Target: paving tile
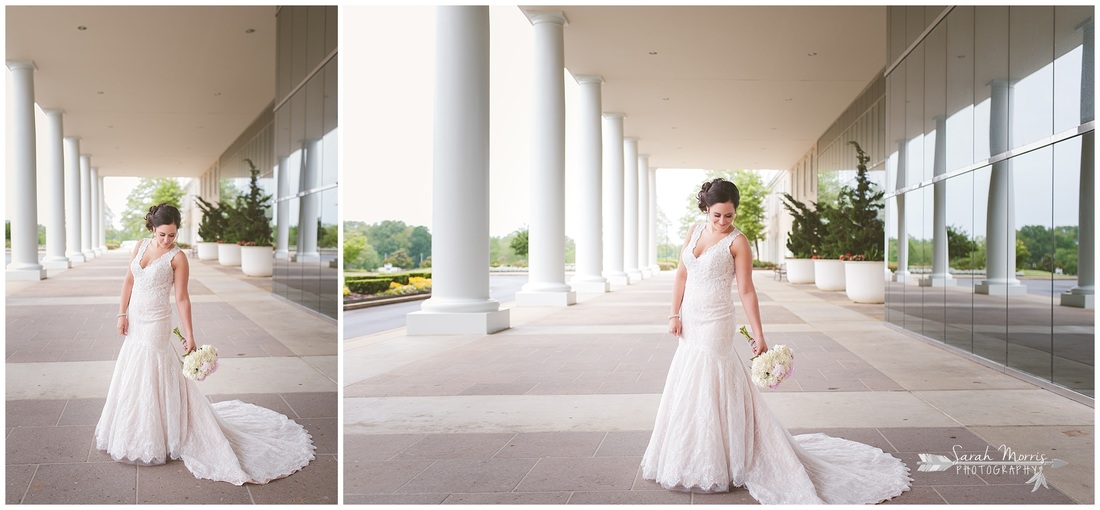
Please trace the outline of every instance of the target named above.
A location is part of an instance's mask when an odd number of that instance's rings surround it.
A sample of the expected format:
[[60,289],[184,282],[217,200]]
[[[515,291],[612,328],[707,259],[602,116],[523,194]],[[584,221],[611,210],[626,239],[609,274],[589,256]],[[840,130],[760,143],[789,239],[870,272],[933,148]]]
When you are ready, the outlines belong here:
[[281,479],[275,480],[263,485],[248,484],[247,488],[256,504],[336,504],[338,500],[337,493],[338,463],[334,455],[319,455],[312,462],[301,470]]
[[247,487],[237,486],[229,483],[195,478],[186,468],[183,462],[176,460],[157,466],[137,466],[137,504],[248,504],[252,502]]
[[383,434],[379,435],[345,434],[343,440],[343,458],[345,463],[352,462],[376,460],[389,460],[406,448],[427,436],[423,434]]
[[337,418],[314,418],[312,419],[299,419],[295,421],[303,426],[311,436],[315,449],[315,455],[329,454],[334,455],[338,453],[338,447]]
[[451,494],[442,502],[446,504],[475,504],[479,505],[502,504],[524,505],[529,504],[565,504],[570,498],[570,492],[525,493],[521,492],[495,492],[493,493],[461,493]]
[[6,426],[11,427],[34,426],[51,426],[56,425],[66,404],[66,400],[7,400],[6,405]]
[[691,504],[691,493],[668,491],[621,491],[574,492],[568,502],[570,504]]
[[548,382],[541,382],[536,384],[531,390],[526,393],[528,395],[591,395],[595,393],[603,383],[596,381],[589,381],[587,382],[568,382],[564,383]]
[[33,350],[31,351],[14,351],[6,360],[7,363],[37,363],[54,362],[59,361],[66,351],[64,350]]
[[756,500],[752,498],[748,490],[744,488],[731,488],[730,492],[705,494],[701,493],[691,493],[692,504],[759,504]]
[[517,491],[530,492],[584,491],[630,490],[638,470],[640,458],[602,457],[578,457],[574,458],[542,458],[516,488]]
[[83,462],[88,458],[89,446],[93,441],[95,426],[68,426],[64,427],[19,427],[6,439],[6,464],[60,463],[65,462]]
[[68,400],[61,416],[57,425],[64,426],[74,425],[93,426],[97,424],[106,401],[106,398],[92,398],[88,399],[76,399]]
[[[924,472],[918,471],[920,464],[919,453],[903,452],[894,454],[910,468],[910,476],[913,480],[912,486],[984,486],[988,484],[979,476],[965,472],[964,467],[950,467],[946,471],[932,472]],[[954,458],[949,454],[949,458]]]
[[132,504],[136,502],[136,466],[111,462],[107,463],[46,464],[39,466],[33,478],[23,503],[71,504]]
[[525,383],[476,383],[457,394],[461,395],[523,395],[530,391],[537,383],[529,382]]
[[947,504],[934,487],[926,486],[912,486],[909,491],[904,492],[900,495],[881,503],[882,504],[904,504],[908,505],[925,504]]
[[437,461],[396,491],[402,493],[444,493],[467,492],[511,492],[535,464],[537,459],[495,459],[446,459]]
[[394,493],[414,477],[436,462],[431,460],[411,459],[392,461],[358,461],[344,460],[344,492],[351,494]]
[[299,417],[304,418],[336,418],[338,415],[338,395],[336,391],[328,392],[284,393],[280,396],[291,406]]
[[387,505],[405,504],[434,505],[443,503],[445,499],[449,497],[449,494],[346,494],[344,497],[344,504]]
[[617,382],[609,382],[602,384],[596,393],[599,394],[659,394],[663,392],[665,382],[663,378],[659,380],[642,380],[633,383]]
[[37,468],[37,465],[8,465],[6,471],[6,479],[5,500],[6,504],[20,504],[28,489],[33,476]]
[[97,348],[91,348],[87,349],[66,349],[58,361],[65,362],[88,361],[112,361],[117,360],[120,349],[116,348],[99,349]]
[[555,457],[592,457],[600,446],[606,434],[605,432],[530,432],[517,434],[495,457],[502,458],[532,458]]
[[424,459],[487,459],[492,457],[502,450],[516,434],[512,433],[466,433],[462,434],[431,434],[400,452],[394,459],[411,459],[415,458]]
[[935,490],[950,504],[982,504],[986,505],[1001,504],[1070,504],[1076,503],[1072,499],[1055,489],[1048,489],[1041,487],[1035,492],[1031,492],[1033,485],[1028,483],[1021,485],[975,486],[936,486]]
[[906,428],[882,428],[878,429],[895,448],[899,452],[933,453],[942,454],[950,453],[957,444],[960,450],[973,451],[982,451],[989,445],[978,436],[963,427],[908,427]]
[[642,457],[648,445],[652,431],[619,431],[617,432],[608,432],[595,454],[596,457]]

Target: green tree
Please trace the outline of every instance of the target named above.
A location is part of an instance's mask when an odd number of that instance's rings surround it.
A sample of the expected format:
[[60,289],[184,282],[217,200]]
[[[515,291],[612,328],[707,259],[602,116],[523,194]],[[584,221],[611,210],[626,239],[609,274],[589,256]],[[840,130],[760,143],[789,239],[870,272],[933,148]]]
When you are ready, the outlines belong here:
[[369,244],[374,247],[377,252],[386,256],[401,249],[407,249],[409,246],[408,241],[409,227],[403,221],[386,220],[369,226],[366,235]]
[[509,244],[516,255],[520,257],[526,257],[528,254],[528,228],[522,228],[515,233],[515,235]]
[[823,225],[821,215],[817,204],[811,202],[812,209],[804,203],[796,199],[788,193],[783,193],[783,207],[793,216],[792,227],[786,243],[786,248],[794,258],[807,259],[821,254],[822,236]]
[[841,181],[841,173],[837,171],[820,171],[817,176],[818,187],[817,196],[817,203],[835,204],[839,199],[841,190],[845,187]]
[[361,257],[367,246],[365,237],[358,234],[346,235],[343,244],[343,264],[346,269],[359,267],[362,261]]
[[180,202],[185,192],[176,178],[142,178],[127,196],[126,211],[121,215],[123,231],[127,238],[134,239],[145,237],[147,231],[145,218],[150,207],[164,203],[180,208]]
[[869,179],[866,164],[870,159],[856,141],[849,141],[856,151],[858,163],[855,187],[845,186],[839,193],[835,207],[822,207],[829,202],[818,201],[818,207],[825,225],[822,237],[822,251],[825,258],[835,258],[846,255],[862,256],[864,260],[881,261],[885,257],[884,223],[881,212],[884,207],[883,197],[884,193]]
[[755,253],[759,253],[759,241],[765,238],[765,210],[764,205],[767,192],[763,181],[757,172],[749,170],[739,170],[733,173],[731,181],[736,185],[739,191],[739,205],[736,212],[735,222],[737,227],[753,245]]
[[250,168],[250,179],[248,193],[239,195],[235,198],[235,209],[240,222],[238,233],[240,240],[255,246],[271,246],[273,234],[269,214],[271,195],[264,194],[258,183],[259,170],[250,159],[244,159]]
[[576,244],[574,240],[566,235],[565,240],[565,264],[575,264],[576,258]]
[[420,262],[431,256],[432,240],[431,235],[427,227],[423,226],[417,226],[411,228],[407,235],[408,243],[408,251],[416,263],[418,268]]
[[977,249],[977,243],[969,238],[962,230],[951,225],[946,226],[948,241],[948,259],[970,258]]
[[383,260],[383,264],[389,263],[395,267],[399,267],[405,269],[413,268],[414,262],[407,252],[403,249],[400,249],[390,254]]

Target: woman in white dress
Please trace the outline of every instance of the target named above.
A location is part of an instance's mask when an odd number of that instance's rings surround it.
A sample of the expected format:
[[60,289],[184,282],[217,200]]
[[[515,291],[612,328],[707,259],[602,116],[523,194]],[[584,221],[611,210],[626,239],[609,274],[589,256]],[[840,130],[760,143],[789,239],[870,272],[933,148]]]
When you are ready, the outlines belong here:
[[752,280],[752,253],[746,237],[733,226],[740,193],[731,182],[719,179],[704,183],[698,195],[700,209],[707,214],[707,222],[691,227],[684,243],[674,285],[669,332],[678,337],[678,347],[670,367],[651,439],[642,461],[643,477],[671,490],[699,492],[727,492],[731,486],[745,486],[759,503],[877,503],[910,489],[909,469],[898,459],[872,446],[819,434],[791,436],[771,413],[733,344],[739,341],[732,293],[735,273],[738,294],[755,339],[751,350],[758,355],[768,349],[761,325],[757,295]]
[[181,459],[195,477],[242,485],[248,483],[262,484],[288,475],[306,466],[315,456],[311,437],[303,427],[279,413],[237,400],[212,404],[200,391],[195,381],[185,378],[181,370],[181,358],[172,345],[172,316],[170,298],[173,288],[183,336],[183,352],[196,350],[188,289],[189,268],[187,257],[174,245],[181,220],[179,211],[171,205],[162,204],[149,209],[146,226],[154,235],[135,246],[123,285],[117,327],[125,339],[114,370],[105,405],[95,431],[96,446],[117,461],[145,465],[163,464],[169,459]]

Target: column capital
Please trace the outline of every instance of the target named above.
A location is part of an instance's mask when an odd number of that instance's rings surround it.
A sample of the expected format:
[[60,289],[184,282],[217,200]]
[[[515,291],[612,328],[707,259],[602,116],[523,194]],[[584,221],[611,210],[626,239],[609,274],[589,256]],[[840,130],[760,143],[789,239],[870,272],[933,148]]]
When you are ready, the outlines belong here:
[[23,69],[28,69],[33,71],[37,71],[37,67],[33,61],[27,60],[9,60],[5,62],[9,69],[13,71]]
[[638,157],[640,159],[645,159],[648,163],[648,158],[651,156],[647,154],[639,154]]
[[62,115],[66,112],[62,109],[54,108],[43,108],[42,110],[44,114],[48,116],[53,115]]
[[626,117],[626,115],[622,113],[614,112],[604,112],[602,115],[603,118],[608,119],[622,119]]
[[624,136],[624,139],[623,137],[624,142],[628,142],[637,143],[639,140],[639,138],[635,136]]
[[578,84],[588,84],[593,83],[600,84],[604,83],[604,79],[599,75],[578,75],[574,77]]
[[533,26],[542,23],[555,23],[563,26],[568,26],[568,21],[563,11],[548,11],[526,10],[522,10]]
[[71,136],[66,136],[65,135],[64,140],[81,141],[81,137],[73,135]]

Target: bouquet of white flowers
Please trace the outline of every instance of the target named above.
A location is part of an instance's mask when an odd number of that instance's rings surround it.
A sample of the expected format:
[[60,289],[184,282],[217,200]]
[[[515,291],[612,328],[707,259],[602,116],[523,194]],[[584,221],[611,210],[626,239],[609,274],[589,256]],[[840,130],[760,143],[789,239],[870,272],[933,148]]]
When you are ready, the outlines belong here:
[[[793,353],[786,345],[775,345],[765,352],[752,358],[751,375],[753,382],[761,388],[774,388],[793,374]],[[753,339],[744,325],[739,330],[747,339],[751,343]]]
[[[216,371],[218,364],[218,353],[215,347],[205,344],[198,348],[184,355],[181,362],[183,375],[188,378],[193,380],[202,381],[209,375]],[[184,339],[177,326],[173,331],[182,341]]]

